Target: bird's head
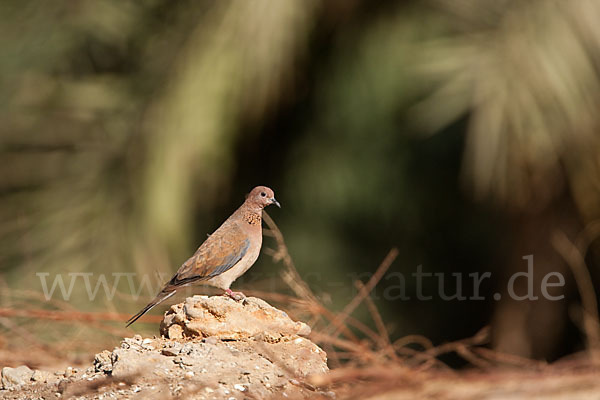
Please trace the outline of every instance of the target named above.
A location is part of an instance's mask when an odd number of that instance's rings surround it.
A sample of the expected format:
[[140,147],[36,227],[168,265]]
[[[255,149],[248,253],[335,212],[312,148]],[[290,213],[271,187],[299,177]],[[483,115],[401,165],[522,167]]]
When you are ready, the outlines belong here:
[[258,207],[262,209],[269,205],[274,204],[280,208],[280,203],[275,199],[273,190],[265,186],[257,186],[249,193],[247,197],[246,202]]

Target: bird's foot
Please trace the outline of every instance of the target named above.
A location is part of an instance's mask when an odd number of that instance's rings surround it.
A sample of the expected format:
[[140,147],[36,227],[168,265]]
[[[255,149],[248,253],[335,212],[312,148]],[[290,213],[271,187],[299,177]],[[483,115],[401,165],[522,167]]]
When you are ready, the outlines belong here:
[[241,292],[235,292],[230,289],[227,289],[224,294],[224,295],[229,297],[236,301],[242,301],[246,299],[246,296]]

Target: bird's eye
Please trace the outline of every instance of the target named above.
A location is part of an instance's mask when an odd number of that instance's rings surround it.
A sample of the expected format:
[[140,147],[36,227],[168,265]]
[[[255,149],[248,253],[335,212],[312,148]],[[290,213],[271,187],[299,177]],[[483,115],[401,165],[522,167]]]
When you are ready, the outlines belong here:
[[259,194],[263,197],[266,197],[266,193],[265,192],[261,192],[261,194]]

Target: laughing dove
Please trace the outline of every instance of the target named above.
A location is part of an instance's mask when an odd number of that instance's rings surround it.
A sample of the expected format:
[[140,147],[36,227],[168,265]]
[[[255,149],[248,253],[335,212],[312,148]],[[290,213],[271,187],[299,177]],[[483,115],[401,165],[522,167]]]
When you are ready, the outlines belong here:
[[247,197],[244,203],[212,234],[204,241],[191,258],[184,263],[156,297],[146,306],[127,321],[127,327],[155,306],[175,294],[177,289],[195,283],[199,283],[216,287],[224,290],[226,294],[237,301],[245,297],[241,292],[232,292],[230,288],[231,283],[248,270],[254,263],[258,257],[262,243],[262,209],[270,204],[281,205],[274,199],[274,193],[269,187],[259,186],[253,189]]

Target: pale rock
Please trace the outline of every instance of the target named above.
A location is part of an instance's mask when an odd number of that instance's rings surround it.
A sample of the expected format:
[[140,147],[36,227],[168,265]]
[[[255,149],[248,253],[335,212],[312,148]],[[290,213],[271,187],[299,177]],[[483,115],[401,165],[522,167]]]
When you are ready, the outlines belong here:
[[[287,314],[256,298],[248,298],[243,304],[221,296],[210,297],[194,296],[183,303],[172,306],[161,324],[162,338],[136,340],[140,345],[120,346],[109,355],[102,353],[96,356],[96,371],[100,367],[107,373],[118,379],[146,377],[186,379],[186,387],[212,387],[217,381],[223,393],[251,393],[257,398],[268,398],[284,392],[304,397],[313,397],[317,393],[289,382],[328,371],[326,353],[311,341],[297,335],[307,335],[311,330],[305,323],[292,321]],[[215,397],[205,392],[196,396],[201,399]]]
[[35,370],[32,375],[31,380],[35,382],[45,383],[49,382],[54,381],[58,378],[52,373],[47,371],[39,370]]
[[94,364],[95,371],[98,372],[110,373],[112,370],[112,354],[109,350],[105,350],[95,355]]
[[[260,334],[264,340],[271,341],[278,341],[283,337],[295,335],[305,336],[310,334],[310,329],[305,323],[292,321],[286,313],[271,306],[261,299],[250,297],[241,302],[222,296],[194,296],[186,299],[184,303],[173,305],[166,314],[160,329],[162,335],[172,339],[178,339],[182,337],[212,337],[222,340],[235,340],[251,338]],[[172,328],[176,325],[180,328]]]
[[7,367],[2,368],[1,378],[2,386],[5,389],[15,388],[23,385],[29,383],[32,377],[34,372],[28,367],[23,365],[15,368]]

